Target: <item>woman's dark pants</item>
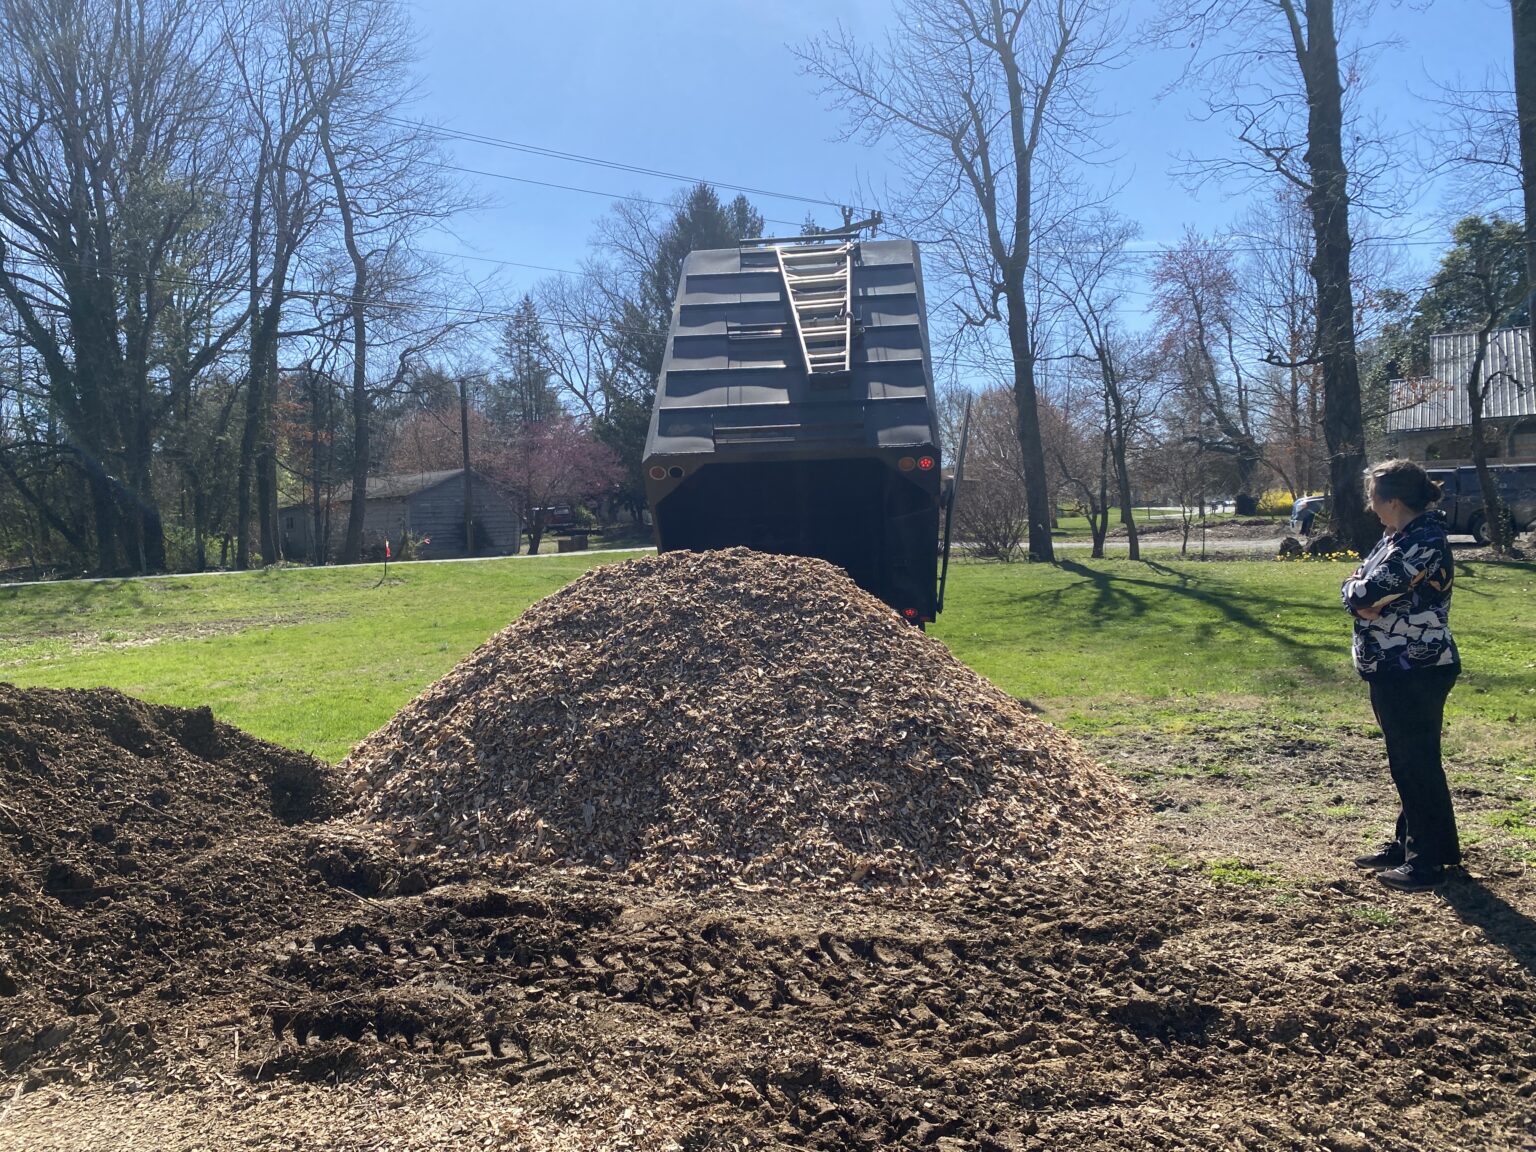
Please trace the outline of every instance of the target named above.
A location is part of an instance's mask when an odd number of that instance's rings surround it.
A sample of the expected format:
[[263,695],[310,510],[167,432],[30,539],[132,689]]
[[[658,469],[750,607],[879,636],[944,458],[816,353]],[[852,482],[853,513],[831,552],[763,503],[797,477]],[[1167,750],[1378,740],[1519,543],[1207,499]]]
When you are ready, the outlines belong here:
[[1384,735],[1391,774],[1402,802],[1395,835],[1409,861],[1430,869],[1460,864],[1459,842],[1451,800],[1441,758],[1441,734],[1445,702],[1460,670],[1455,668],[1433,668],[1383,676],[1369,681],[1371,704]]

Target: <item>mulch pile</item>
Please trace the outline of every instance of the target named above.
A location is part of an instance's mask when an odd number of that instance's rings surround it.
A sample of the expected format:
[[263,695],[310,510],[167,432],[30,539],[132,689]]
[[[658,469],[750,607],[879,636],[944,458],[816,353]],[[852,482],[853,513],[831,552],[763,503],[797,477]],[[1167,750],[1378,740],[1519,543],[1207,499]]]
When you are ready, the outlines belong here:
[[[479,825],[448,825],[456,857],[411,859],[339,801],[351,778],[191,711],[153,706],[110,692],[25,691],[0,684],[0,1147],[44,1151],[320,1147],[348,1152],[474,1150],[929,1152],[1217,1152],[1314,1148],[1332,1152],[1517,1151],[1536,1135],[1536,900],[1530,870],[1479,844],[1472,873],[1429,898],[1386,895],[1369,875],[1316,862],[1350,855],[1364,822],[1316,821],[1320,797],[1360,795],[1362,756],[1263,729],[1163,751],[1126,739],[1103,753],[1142,766],[1243,762],[1253,780],[1216,772],[1157,776],[1151,806],[1183,817],[1119,828],[1113,847],[1011,878],[1001,865],[957,885],[641,885],[618,869],[548,867],[544,860],[617,845],[628,814],[630,864],[670,876],[785,875],[837,855],[860,812],[881,868],[938,869],[972,849],[937,814],[949,802],[970,841],[1060,853],[1123,816],[1125,800],[1064,738],[955,666],[941,648],[820,566],[734,555],[671,558],[608,570],[541,604],[435,689],[447,704],[434,721],[423,699],[407,710],[439,748],[416,811],[462,812],[455,782],[485,781]],[[1214,879],[1210,852],[1274,866],[1241,883]],[[727,855],[731,831],[762,835],[760,857]],[[1298,821],[1324,841],[1321,854],[1289,855]],[[550,800],[570,780],[593,822]],[[393,773],[402,788],[425,763],[403,754]],[[494,854],[500,835],[529,859]],[[604,780],[617,811],[596,810]]]
[[730,882],[927,883],[1009,871],[1116,831],[1129,814],[1128,796],[1069,736],[1041,721],[824,561],[735,550],[704,554],[676,553],[601,567],[529,609],[355,749],[344,765],[363,816],[383,823],[411,852],[454,858],[495,857],[591,864],[686,888]]
[[109,690],[82,691],[24,690],[0,682],[0,1071],[30,1065],[45,1079],[148,1054],[159,1043],[147,1022],[114,1008],[112,1003],[176,972],[179,997],[205,985],[210,974],[182,962],[206,949],[295,922],[308,885],[298,825],[338,808],[333,769],[307,755],[266,743],[214,720],[208,708],[189,710],[151,705]]

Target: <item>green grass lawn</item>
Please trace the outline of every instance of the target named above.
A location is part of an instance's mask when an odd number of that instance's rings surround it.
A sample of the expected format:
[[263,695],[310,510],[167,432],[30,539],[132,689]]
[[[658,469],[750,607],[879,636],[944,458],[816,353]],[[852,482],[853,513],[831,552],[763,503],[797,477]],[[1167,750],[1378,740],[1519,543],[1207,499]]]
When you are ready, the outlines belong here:
[[[1087,516],[1060,516],[1052,527],[1052,537],[1058,540],[1091,541],[1092,535]],[[1181,519],[1177,509],[1163,508],[1151,510],[1137,508],[1135,512],[1138,529],[1144,531],[1150,525],[1179,524]],[[1229,512],[1209,512],[1204,521],[1207,528],[1237,520],[1248,520],[1250,517],[1239,517]],[[1277,517],[1274,522],[1277,535],[1289,532],[1286,517]],[[1109,529],[1112,533],[1120,524],[1118,510],[1112,509]],[[1201,527],[1201,519],[1196,515],[1192,520],[1191,531],[1197,537]],[[1122,536],[1118,543],[1125,544]],[[1167,540],[1155,543],[1167,544]]]
[[184,706],[210,705],[217,716],[259,736],[335,759],[534,601],[558,589],[596,563],[627,559],[627,555],[575,555],[439,564],[393,564],[382,584],[380,566],[275,569],[248,573],[0,588],[0,678],[25,686],[76,687],[110,686],[145,699]]
[[[1348,663],[1349,620],[1339,605],[1338,587],[1351,565],[1332,563],[1081,560],[1070,558],[1054,566],[969,564],[961,566],[937,633],[962,659],[1010,693],[1027,698],[1064,726],[1079,731],[1126,727],[1175,732],[1189,723],[1260,710],[1278,718],[1369,726],[1365,692]],[[1453,738],[1477,739],[1490,753],[1523,755],[1536,768],[1536,564],[1459,564],[1453,621],[1466,668],[1450,701]]]
[[[266,738],[334,759],[531,603],[596,564],[626,557],[574,554],[558,557],[394,566],[381,586],[379,567],[275,570],[243,574],[0,589],[0,679],[26,686],[85,687],[108,685],[147,699],[186,706],[210,704],[219,717]],[[946,612],[931,632],[974,669],[1071,730],[1089,732],[1126,728],[1174,737],[1193,723],[1243,724],[1254,718],[1364,728],[1371,722],[1364,692],[1348,665],[1348,621],[1336,598],[1344,563],[1068,560],[1054,566],[963,562],[952,565]],[[1454,621],[1467,670],[1450,700],[1452,738],[1522,774],[1536,774],[1536,564],[1459,564]]]

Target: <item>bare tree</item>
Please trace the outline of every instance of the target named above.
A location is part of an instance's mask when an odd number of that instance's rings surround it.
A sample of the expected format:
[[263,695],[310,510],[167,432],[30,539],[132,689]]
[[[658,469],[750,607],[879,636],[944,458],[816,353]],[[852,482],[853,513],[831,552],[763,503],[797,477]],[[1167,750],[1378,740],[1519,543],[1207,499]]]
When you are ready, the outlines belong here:
[[1434,299],[1430,307],[1444,309],[1475,330],[1474,351],[1464,379],[1459,382],[1468,400],[1472,455],[1483,494],[1485,529],[1494,548],[1501,551],[1508,542],[1508,516],[1488,464],[1488,448],[1484,417],[1488,392],[1498,374],[1486,372],[1491,335],[1528,297],[1529,285],[1525,275],[1525,230],[1511,221],[1473,216],[1460,221],[1453,231],[1454,247],[1444,256],[1420,307]]
[[[1194,45],[1212,114],[1230,119],[1245,150],[1242,165],[1250,176],[1266,174],[1288,182],[1304,193],[1315,240],[1311,269],[1316,289],[1317,341],[1308,358],[1320,364],[1324,393],[1324,432],[1328,448],[1334,531],[1363,552],[1380,528],[1365,506],[1363,487],[1365,448],[1352,286],[1350,209],[1353,193],[1365,185],[1369,164],[1360,149],[1346,155],[1347,86],[1364,74],[1359,59],[1340,56],[1340,28],[1343,14],[1365,15],[1369,0],[1347,7],[1332,0],[1205,0],[1193,6],[1170,0],[1162,33],[1168,41]],[[1351,131],[1352,142],[1369,146],[1380,139],[1370,132]]]
[[953,285],[950,301],[960,324],[979,329],[1004,328],[1027,492],[1029,555],[1037,561],[1053,560],[1045,458],[1041,440],[1036,367],[1040,355],[1028,288],[1036,245],[1062,213],[1072,170],[1094,145],[1093,83],[1112,59],[1118,28],[1115,5],[1085,0],[905,0],[897,9],[896,26],[883,48],[870,50],[841,29],[799,49],[801,63],[848,116],[848,135],[892,142],[910,184],[902,210],[892,214],[915,239],[929,243],[934,267]]
[[1100,414],[1107,464],[1113,478],[1121,522],[1127,530],[1130,560],[1139,560],[1139,538],[1134,515],[1129,459],[1131,444],[1148,411],[1156,407],[1155,377],[1146,348],[1125,329],[1120,311],[1130,272],[1129,243],[1139,235],[1139,227],[1103,209],[1086,217],[1065,234],[1051,275],[1077,325],[1074,356],[1092,365],[1096,400],[1088,407]]
[[[1525,225],[1526,279],[1529,291],[1536,292],[1536,3],[1531,0],[1511,0],[1513,32],[1513,62],[1515,103],[1517,114],[1520,163],[1520,186]],[[1536,307],[1529,307],[1529,328],[1531,347],[1536,348]]]
[[1026,538],[1028,511],[1016,423],[1018,413],[1009,388],[995,387],[984,389],[974,399],[963,487],[957,494],[957,529],[979,556],[1011,561]]
[[1429,173],[1450,177],[1450,196],[1459,206],[1503,213],[1522,207],[1522,167],[1516,95],[1506,69],[1496,64],[1487,68],[1480,81],[1457,79],[1441,86],[1439,94],[1430,101],[1435,116],[1424,132],[1433,149],[1433,156],[1425,165]]
[[547,366],[553,383],[572,405],[589,420],[596,421],[609,417],[617,380],[613,343],[608,333],[611,293],[604,290],[598,269],[591,269],[578,276],[552,277],[541,282],[535,290],[535,300],[546,331]]
[[[348,564],[360,559],[374,402],[379,388],[398,387],[416,359],[463,325],[458,321],[434,322],[410,305],[411,292],[423,282],[426,271],[412,242],[423,231],[466,206],[442,178],[435,139],[428,131],[397,116],[402,102],[410,98],[414,40],[403,8],[392,0],[315,0],[317,6],[296,47],[307,95],[314,108],[316,136],[332,197],[329,205],[351,280],[340,294],[351,357],[349,398],[352,412],[352,502],[340,560]],[[369,328],[381,321],[393,328],[394,369],[380,382],[370,375],[369,357],[375,343]],[[413,327],[411,313],[423,318]]]
[[1267,414],[1264,459],[1291,493],[1300,495],[1318,488],[1327,474],[1327,456],[1322,427],[1323,390],[1320,366],[1310,354],[1316,345],[1315,285],[1310,270],[1314,246],[1312,230],[1301,193],[1292,186],[1283,184],[1258,200],[1240,218],[1233,234],[1246,250],[1237,268],[1242,287],[1233,304],[1242,343],[1265,365],[1257,370],[1252,383]]
[[244,407],[235,495],[236,568],[246,569],[251,561],[250,529],[253,511],[258,525],[260,553],[267,564],[277,561],[279,552],[277,455],[273,411],[277,390],[283,319],[292,297],[299,253],[319,223],[323,200],[315,132],[319,101],[332,94],[314,92],[308,82],[308,67],[300,46],[317,13],[312,0],[287,0],[271,5],[249,1],[228,7],[223,35],[228,57],[239,78],[247,141],[247,291],[251,324],[248,341]]
[[[223,314],[230,287],[210,258],[223,248],[219,233],[224,186],[221,91],[214,79],[206,17],[191,0],[5,0],[0,5],[0,57],[7,79],[0,93],[0,290],[22,339],[37,355],[73,466],[89,492],[97,569],[116,571],[120,556],[141,573],[166,566],[164,530],[152,473],[157,440],[184,383],[215,359],[240,322]],[[188,280],[201,280],[203,291],[189,290]]]
[[1051,393],[1041,398],[1042,437],[1048,459],[1054,465],[1059,501],[1070,495],[1089,523],[1092,557],[1102,559],[1109,522],[1112,466],[1108,422],[1103,411],[1104,397],[1092,375],[1079,363],[1061,375]]
[[1160,252],[1153,274],[1154,300],[1167,361],[1177,369],[1188,400],[1187,408],[1195,417],[1190,434],[1199,438],[1201,450],[1231,456],[1236,468],[1236,511],[1252,515],[1256,505],[1255,482],[1262,459],[1262,414],[1237,333],[1237,281],[1232,253],[1222,245],[1200,237],[1190,231],[1177,247]]

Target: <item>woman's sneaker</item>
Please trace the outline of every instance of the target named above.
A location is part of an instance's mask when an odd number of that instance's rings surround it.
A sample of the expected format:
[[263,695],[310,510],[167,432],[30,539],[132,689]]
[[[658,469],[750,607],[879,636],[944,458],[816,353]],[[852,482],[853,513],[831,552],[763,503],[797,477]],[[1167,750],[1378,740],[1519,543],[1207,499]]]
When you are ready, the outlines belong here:
[[1376,851],[1356,858],[1354,862],[1357,867],[1374,870],[1395,868],[1405,863],[1405,852],[1402,844],[1391,840],[1381,845]]
[[1429,867],[1416,862],[1404,864],[1378,873],[1377,879],[1388,887],[1400,892],[1415,892],[1429,890],[1439,886],[1446,880],[1446,870],[1442,867]]

